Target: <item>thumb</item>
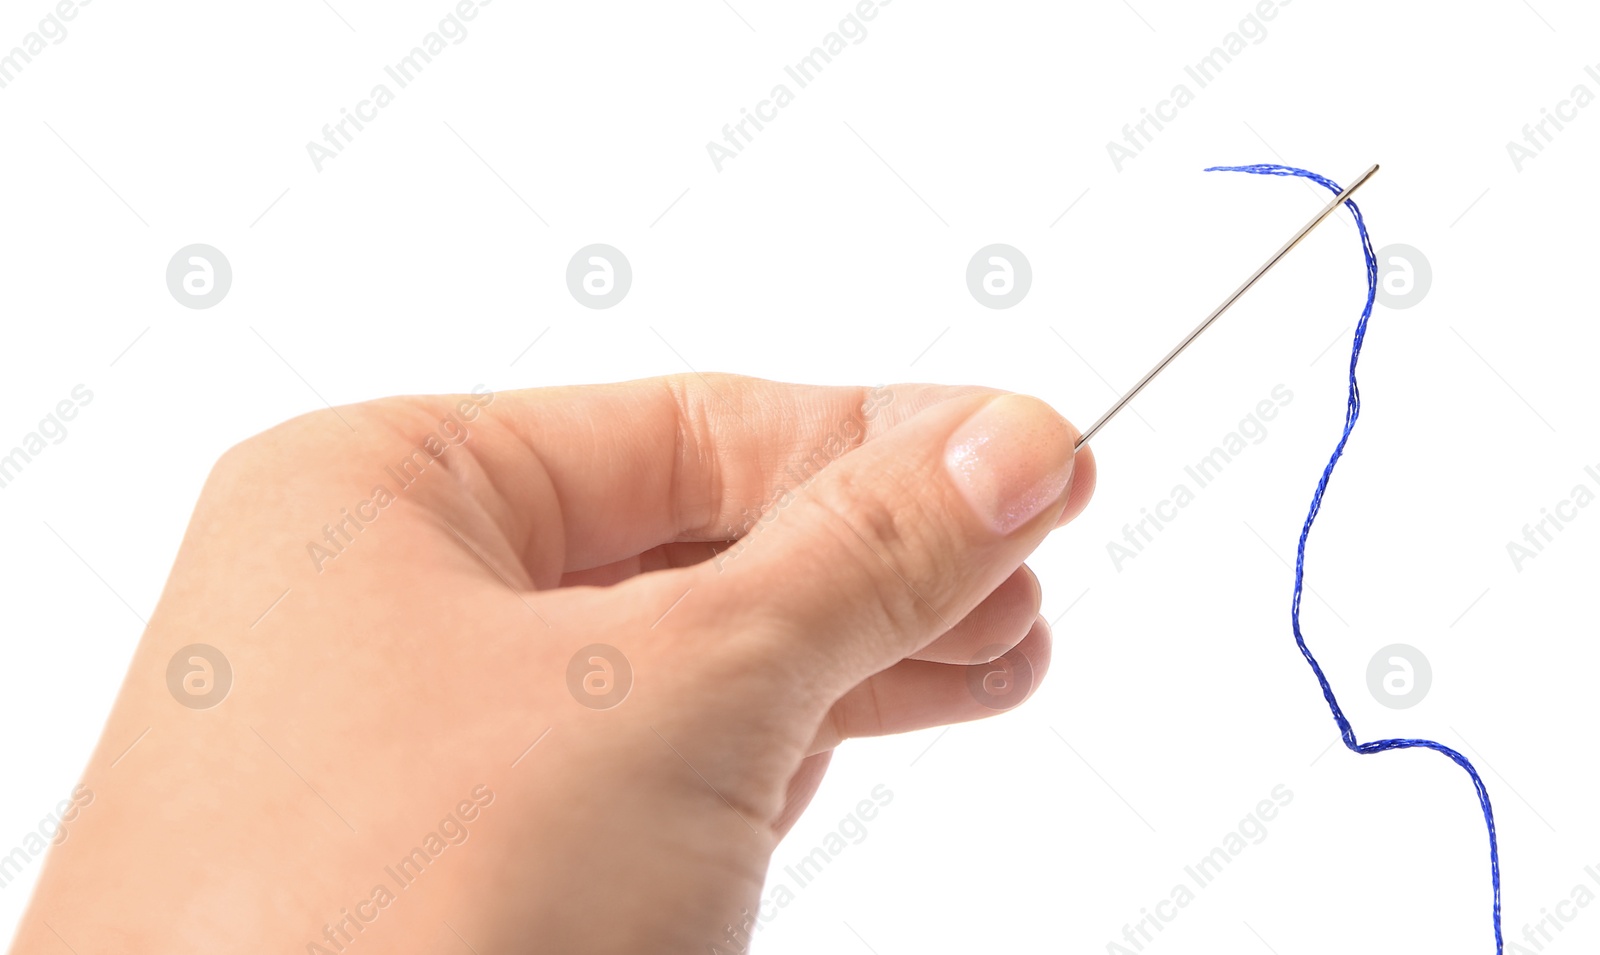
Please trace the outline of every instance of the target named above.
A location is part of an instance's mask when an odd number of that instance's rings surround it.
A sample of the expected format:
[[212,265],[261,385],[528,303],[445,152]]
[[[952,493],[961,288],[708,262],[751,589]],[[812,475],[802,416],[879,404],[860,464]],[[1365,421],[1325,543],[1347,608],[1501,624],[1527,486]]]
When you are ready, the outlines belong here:
[[968,395],[941,402],[833,461],[802,486],[780,496],[771,510],[714,563],[728,578],[724,589],[742,595],[744,611],[757,614],[749,629],[773,638],[763,652],[795,660],[802,679],[841,691],[926,646],[962,618],[1011,575],[1056,524],[1071,499],[1076,430],[1045,403],[1028,395]]

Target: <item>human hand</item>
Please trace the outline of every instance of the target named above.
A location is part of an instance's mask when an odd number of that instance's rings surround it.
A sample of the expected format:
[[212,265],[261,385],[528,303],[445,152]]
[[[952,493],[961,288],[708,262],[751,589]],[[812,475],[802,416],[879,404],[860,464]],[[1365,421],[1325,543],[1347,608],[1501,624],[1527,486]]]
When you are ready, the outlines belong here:
[[[832,749],[846,738],[900,732],[991,715],[1022,701],[1045,671],[1050,650],[1037,581],[1022,563],[1048,532],[1083,510],[1095,482],[1092,456],[1072,454],[1076,431],[1039,400],[982,389],[903,385],[872,389],[793,386],[730,376],[688,376],[609,385],[376,401],[303,416],[234,447],[216,464],[83,781],[98,795],[48,861],[13,951],[58,951],[57,937],[77,951],[418,953],[439,951],[706,952],[754,912],[772,850],[816,791]],[[984,676],[1020,664],[1033,676],[996,689]]]

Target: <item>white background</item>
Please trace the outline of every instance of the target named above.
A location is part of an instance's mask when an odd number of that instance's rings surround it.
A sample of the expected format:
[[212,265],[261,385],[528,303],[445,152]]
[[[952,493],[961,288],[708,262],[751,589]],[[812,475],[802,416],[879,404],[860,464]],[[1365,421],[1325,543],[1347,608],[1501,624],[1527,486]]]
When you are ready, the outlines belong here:
[[[70,791],[93,745],[211,462],[228,446],[298,412],[390,394],[615,380],[698,369],[828,383],[976,382],[1040,395],[1084,427],[1325,200],[1304,182],[1199,172],[1208,164],[1287,161],[1346,182],[1374,161],[1384,168],[1359,195],[1377,244],[1409,243],[1432,262],[1433,289],[1412,309],[1375,311],[1361,368],[1365,411],[1312,540],[1304,624],[1361,737],[1430,736],[1477,760],[1498,809],[1508,939],[1567,897],[1600,857],[1593,793],[1597,506],[1518,570],[1505,547],[1596,470],[1595,170],[1600,104],[1586,108],[1518,172],[1505,148],[1600,65],[1600,12],[1574,0],[1396,3],[1295,0],[1204,90],[1183,74],[1255,8],[1249,1],[894,3],[720,173],[705,150],[851,10],[851,2],[495,3],[320,174],[305,149],[451,9],[446,0],[134,5],[97,0],[0,92],[4,362],[0,383],[0,449],[9,449],[80,382],[95,398],[0,496],[2,854]],[[807,817],[777,852],[772,884],[880,783],[894,802],[758,935],[760,952],[1104,951],[1279,783],[1294,800],[1146,951],[1491,952],[1486,838],[1467,776],[1437,753],[1347,753],[1287,627],[1294,536],[1343,416],[1348,339],[1365,291],[1356,233],[1345,214],[1309,239],[1095,441],[1101,485],[1090,510],[1035,557],[1058,642],[1047,685],[1027,707],[989,722],[845,746]],[[1139,557],[1116,569],[1106,549],[1279,383],[1294,400]],[[580,307],[564,284],[567,259],[593,241],[620,247],[633,264],[633,290],[609,311]],[[1008,311],[981,307],[964,286],[967,259],[994,241],[1019,247],[1034,268],[1030,294]],[[220,247],[235,271],[231,292],[208,311],[180,307],[163,281],[168,259],[191,242]],[[1414,645],[1432,661],[1433,689],[1411,710],[1382,708],[1365,687],[1368,658],[1390,643]],[[1182,81],[1196,98],[1119,173],[1105,146]],[[45,0],[13,0],[0,13],[0,49],[17,42],[52,8]],[[1587,952],[1600,940],[1600,905],[1580,912],[1546,951]],[[0,921],[10,932],[38,868],[0,892]]]

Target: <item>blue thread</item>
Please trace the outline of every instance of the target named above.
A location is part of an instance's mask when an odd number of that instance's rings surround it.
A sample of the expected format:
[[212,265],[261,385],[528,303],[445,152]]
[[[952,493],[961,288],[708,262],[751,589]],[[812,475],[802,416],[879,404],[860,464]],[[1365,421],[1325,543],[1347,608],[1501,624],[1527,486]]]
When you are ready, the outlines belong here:
[[[1368,754],[1397,749],[1422,748],[1434,750],[1447,756],[1468,773],[1476,789],[1489,836],[1491,878],[1493,889],[1493,922],[1497,955],[1503,955],[1500,880],[1496,831],[1490,799],[1481,777],[1464,755],[1438,742],[1420,739],[1387,739],[1358,744],[1351,724],[1343,713],[1326,676],[1306,644],[1300,626],[1300,609],[1303,585],[1306,542],[1334,468],[1343,453],[1360,411],[1360,397],[1356,374],[1357,364],[1375,299],[1378,272],[1375,256],[1361,212],[1352,199],[1346,201],[1359,229],[1367,269],[1368,287],[1366,302],[1354,334],[1351,353],[1346,417],[1342,435],[1321,475],[1299,538],[1291,616],[1296,643],[1315,675],[1347,748],[1359,754]],[[1229,171],[1278,176],[1297,176],[1310,179],[1337,195],[1344,191],[1336,182],[1310,171],[1276,164],[1256,164],[1240,166],[1213,166],[1204,171]]]

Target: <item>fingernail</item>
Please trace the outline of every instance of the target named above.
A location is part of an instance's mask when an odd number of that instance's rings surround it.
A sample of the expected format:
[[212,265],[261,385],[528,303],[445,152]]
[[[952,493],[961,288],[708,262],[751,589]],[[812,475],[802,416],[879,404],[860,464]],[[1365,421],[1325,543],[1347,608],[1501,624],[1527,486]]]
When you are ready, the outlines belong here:
[[1076,435],[1071,426],[1043,401],[1024,395],[1003,395],[990,401],[957,429],[948,442],[944,461],[953,481],[977,515],[999,535],[1009,534],[1058,501],[1071,482]]

